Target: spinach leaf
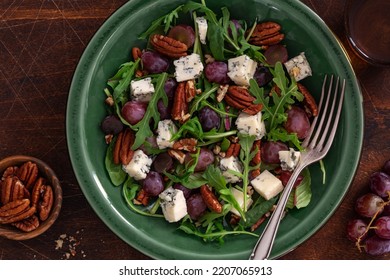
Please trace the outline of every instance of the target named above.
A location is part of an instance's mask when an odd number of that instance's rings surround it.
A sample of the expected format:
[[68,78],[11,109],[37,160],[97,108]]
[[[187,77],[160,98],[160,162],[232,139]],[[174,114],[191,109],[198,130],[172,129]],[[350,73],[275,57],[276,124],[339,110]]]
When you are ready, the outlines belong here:
[[123,165],[118,165],[113,162],[113,150],[115,145],[115,141],[113,139],[107,148],[106,152],[105,161],[105,167],[107,171],[111,181],[115,186],[119,186],[120,185],[125,181],[127,174],[127,173],[123,171],[122,166]]
[[270,210],[276,202],[278,197],[274,197],[268,200],[266,200],[261,196],[259,196],[259,197],[255,203],[251,208],[246,214],[247,221],[240,220],[239,223],[243,228],[246,228],[251,226],[257,222],[263,215],[270,211]]
[[293,188],[291,192],[288,200],[286,206],[287,209],[291,209],[295,207],[298,209],[301,208],[306,207],[310,202],[312,194],[311,187],[311,177],[310,172],[308,168],[306,168],[301,174],[305,177],[302,181],[298,186]]
[[222,26],[218,24],[209,21],[208,26],[207,37],[208,39],[210,51],[215,59],[221,61],[225,60],[224,51],[224,31]]

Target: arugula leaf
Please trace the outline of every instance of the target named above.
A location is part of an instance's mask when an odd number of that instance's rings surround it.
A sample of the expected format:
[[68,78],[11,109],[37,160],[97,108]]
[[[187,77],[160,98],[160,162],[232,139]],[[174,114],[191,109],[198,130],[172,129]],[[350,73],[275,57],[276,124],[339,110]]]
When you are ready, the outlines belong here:
[[202,126],[198,118],[199,117],[194,116],[196,117],[190,119],[182,125],[176,133],[171,137],[171,141],[175,141],[181,138],[186,137],[187,133],[191,133],[190,134],[198,139],[203,139],[203,134],[204,134]]
[[152,96],[151,100],[149,101],[147,109],[143,119],[136,124],[131,126],[133,130],[137,131],[135,135],[135,139],[134,143],[131,148],[135,150],[141,146],[145,141],[146,138],[153,136],[153,132],[150,126],[152,118],[154,122],[154,129],[156,129],[159,121],[160,121],[160,115],[157,106],[158,100],[162,99],[164,104],[167,104],[168,98],[164,90],[164,85],[167,78],[168,74],[164,72],[159,75],[155,78],[155,92]]
[[118,165],[113,162],[113,150],[115,145],[115,141],[111,141],[111,142],[107,148],[106,152],[105,161],[105,167],[107,171],[111,181],[115,186],[119,186],[120,185],[125,181],[127,174],[127,173],[123,171],[122,167],[120,164]]
[[150,27],[143,33],[139,36],[139,39],[145,39],[154,32],[162,25],[164,25],[164,33],[167,33],[170,27],[174,25],[176,25],[176,19],[179,17],[178,14],[183,8],[184,5],[181,5],[176,8],[167,14],[153,21]]
[[259,197],[251,208],[246,214],[247,221],[240,220],[239,223],[243,228],[246,228],[251,226],[257,222],[263,215],[270,211],[270,210],[276,202],[278,198],[277,196],[272,198],[268,200],[266,200],[261,196],[259,196]]
[[204,13],[206,18],[211,22],[217,24],[217,17],[215,13],[204,4],[206,3],[199,3],[191,1],[188,1],[184,6],[182,10],[185,13],[191,11],[199,11]]
[[190,108],[190,114],[192,115],[198,110],[200,106],[202,101],[207,99],[215,92],[216,92],[219,87],[219,85],[217,84],[213,84],[212,87],[207,90],[206,90],[199,95],[196,95],[194,99],[191,103]]
[[301,145],[301,141],[298,138],[296,133],[288,133],[284,128],[280,127],[277,128],[269,132],[267,136],[268,140],[275,141],[281,141],[285,143],[289,142],[293,144],[298,150],[302,151],[303,149]]
[[293,188],[291,192],[288,200],[286,206],[287,209],[291,209],[295,207],[298,209],[301,208],[305,207],[310,203],[312,194],[311,187],[311,177],[310,172],[308,168],[307,168],[303,171],[302,176],[303,174],[304,178],[300,184],[296,187]]

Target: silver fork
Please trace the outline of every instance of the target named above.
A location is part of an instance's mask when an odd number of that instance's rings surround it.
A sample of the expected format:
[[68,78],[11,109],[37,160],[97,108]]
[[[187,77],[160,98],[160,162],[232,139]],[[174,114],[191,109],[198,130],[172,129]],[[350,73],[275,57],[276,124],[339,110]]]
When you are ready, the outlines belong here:
[[[261,236],[257,242],[249,258],[251,260],[267,259],[269,257],[285,207],[293,186],[298,176],[307,166],[324,158],[331,146],[335,135],[340,116],[344,98],[345,86],[345,78],[342,82],[341,93],[339,84],[340,80],[338,76],[333,92],[333,101],[329,109],[330,98],[332,94],[333,82],[333,76],[332,74],[328,88],[326,101],[324,106],[322,106],[327,85],[327,76],[324,78],[320,100],[318,114],[314,119],[308,135],[302,144],[304,150],[298,163],[282,193],[277,205],[266,226]],[[338,106],[335,112],[336,100],[339,100]]]

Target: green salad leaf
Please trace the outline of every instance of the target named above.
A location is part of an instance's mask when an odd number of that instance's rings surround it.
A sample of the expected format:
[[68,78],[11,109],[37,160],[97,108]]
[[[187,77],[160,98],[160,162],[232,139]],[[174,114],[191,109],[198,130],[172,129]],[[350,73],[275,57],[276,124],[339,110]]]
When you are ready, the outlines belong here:
[[115,141],[111,141],[106,151],[105,162],[105,167],[107,171],[111,181],[115,186],[119,186],[125,181],[127,174],[128,173],[124,172],[121,165],[118,165],[113,162],[113,151],[115,143]]
[[298,209],[305,207],[310,203],[312,194],[311,187],[311,179],[310,172],[308,168],[306,168],[302,173],[303,177],[304,177],[302,181],[298,186],[293,188],[291,192],[288,200],[286,206],[287,209],[291,209],[295,207]]

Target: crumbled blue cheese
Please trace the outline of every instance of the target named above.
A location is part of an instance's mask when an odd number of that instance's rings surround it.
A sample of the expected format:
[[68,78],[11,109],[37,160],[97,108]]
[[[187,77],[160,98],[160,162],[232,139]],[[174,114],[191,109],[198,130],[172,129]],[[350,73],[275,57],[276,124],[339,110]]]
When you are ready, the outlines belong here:
[[295,78],[296,81],[299,81],[307,77],[312,75],[312,71],[308,61],[304,53],[304,51],[297,56],[292,58],[286,62],[284,64],[286,68],[287,71],[291,77]]
[[160,205],[162,209],[163,214],[165,218],[168,222],[176,222],[183,218],[187,213],[187,207],[186,202],[183,191],[170,187],[159,194],[160,201]]
[[196,20],[197,25],[198,29],[199,37],[200,41],[202,44],[206,44],[206,38],[208,26],[207,20],[203,17],[197,17]]
[[237,85],[245,86],[249,86],[249,82],[253,77],[257,67],[257,63],[248,56],[246,55],[241,55],[241,56],[229,59],[228,62],[228,72],[227,74],[233,82]]
[[159,149],[172,148],[174,141],[171,141],[172,136],[176,133],[177,133],[178,130],[176,126],[173,121],[169,119],[166,119],[158,122],[157,135],[156,141],[159,148]]
[[177,81],[178,82],[180,82],[194,79],[199,77],[201,74],[204,68],[201,59],[199,55],[195,53],[190,54],[192,55],[188,55],[180,58],[174,61],[173,63],[175,67],[175,72],[174,74]]
[[289,151],[279,151],[279,157],[281,164],[281,166],[282,170],[293,171],[297,165],[300,159],[300,155],[301,155],[299,151],[296,151],[293,149],[291,147]]
[[152,79],[149,77],[139,80],[135,80],[131,81],[130,88],[131,99],[136,101],[147,102],[151,100],[152,95],[155,91],[154,86],[152,83]]
[[[239,205],[240,205],[241,209],[244,209],[244,193],[241,191],[233,187],[231,187],[230,190],[232,194],[236,200]],[[247,209],[252,205],[253,201],[249,195],[247,195],[246,204],[246,209]],[[232,207],[230,210],[230,211],[238,216],[241,216],[239,212],[236,208]]]
[[232,156],[227,158],[222,158],[220,161],[220,167],[222,174],[225,178],[228,183],[235,183],[241,181],[241,178],[232,173],[235,172],[242,173],[243,171],[243,167],[241,163],[237,157]]
[[250,115],[246,113],[242,112],[241,112],[236,120],[235,124],[236,124],[238,131],[243,134],[247,134],[249,135],[256,136],[256,140],[258,140],[265,136],[266,132],[264,121],[262,119],[262,114],[263,113],[259,112],[255,115]]
[[150,170],[151,165],[152,163],[152,159],[145,154],[142,150],[136,150],[134,153],[132,160],[126,165],[122,166],[123,170],[136,180],[140,180],[145,179]]
[[278,194],[283,190],[283,186],[281,180],[279,179],[270,172],[268,170],[264,170],[261,174],[251,181],[251,184],[256,191],[257,192],[263,197],[267,200],[271,199],[272,198]]

